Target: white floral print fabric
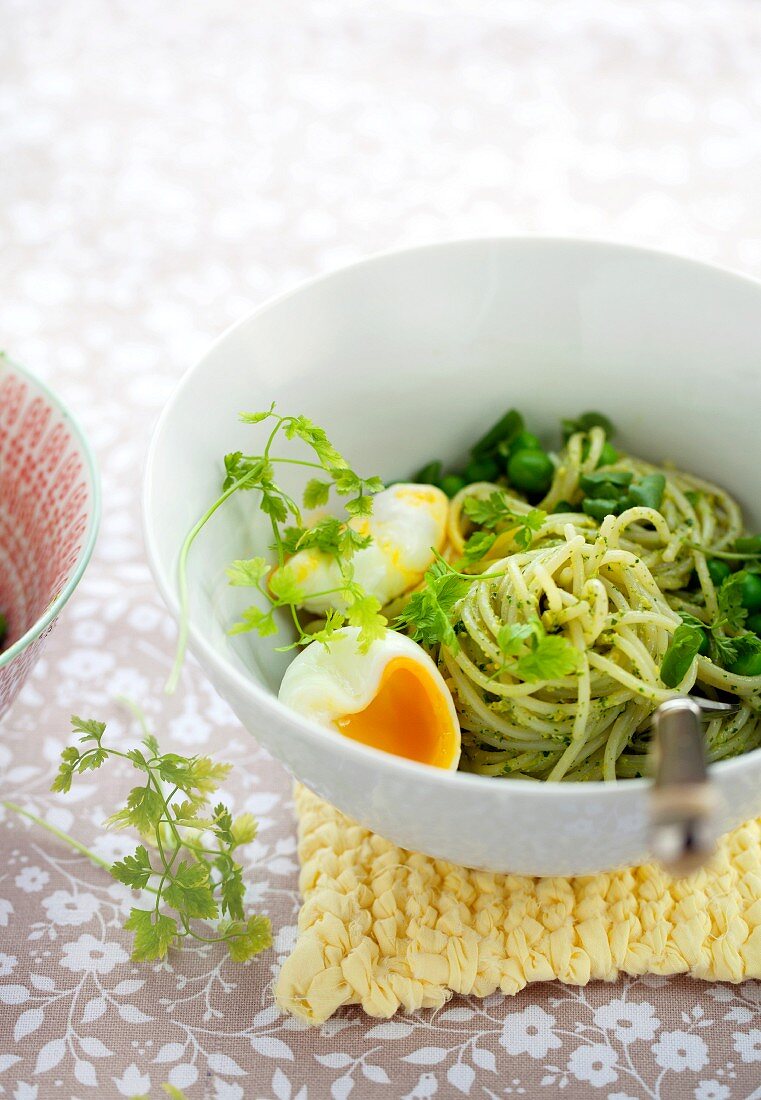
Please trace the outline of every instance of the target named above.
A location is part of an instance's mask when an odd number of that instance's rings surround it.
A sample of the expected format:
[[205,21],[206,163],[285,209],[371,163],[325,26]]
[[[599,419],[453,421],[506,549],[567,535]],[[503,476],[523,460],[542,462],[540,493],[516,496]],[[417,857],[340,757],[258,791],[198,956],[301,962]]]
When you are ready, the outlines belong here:
[[128,786],[119,769],[83,778],[69,796],[52,795],[48,787],[74,711],[108,720],[110,735],[126,745],[137,736],[114,697],[138,699],[169,748],[211,751],[236,765],[228,786],[236,809],[254,812],[262,825],[248,865],[249,900],[273,918],[275,949],[247,966],[234,966],[208,947],[194,947],[157,966],[132,963],[123,927],[130,895],[82,858],[6,811],[0,829],[0,1098],[160,1097],[167,1081],[193,1100],[316,1100],[536,1096],[625,1100],[748,1100],[761,1083],[761,984],[734,987],[646,977],[580,989],[534,985],[514,999],[454,1000],[437,1012],[378,1022],[349,1009],[314,1032],[279,1013],[270,996],[274,971],[293,946],[298,897],[290,780],[240,728],[191,662],[175,700],[162,697],[175,632],[148,576],[139,529],[140,471],[152,424],[180,375],[219,331],[268,296],[304,278],[380,249],[448,236],[537,231],[613,237],[680,251],[761,275],[761,9],[755,0],[424,0],[368,6],[337,0],[242,5],[236,0],[4,2],[0,52],[0,345],[55,386],[81,417],[102,463],[105,516],[95,560],[18,702],[0,727],[0,790],[112,860],[128,851],[129,839],[99,827]]

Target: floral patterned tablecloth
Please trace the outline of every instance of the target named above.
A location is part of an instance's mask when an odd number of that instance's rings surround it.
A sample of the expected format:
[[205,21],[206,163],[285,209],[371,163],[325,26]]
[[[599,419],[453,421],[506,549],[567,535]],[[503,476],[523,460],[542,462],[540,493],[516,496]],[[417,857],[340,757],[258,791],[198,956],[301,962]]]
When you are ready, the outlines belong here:
[[279,1014],[270,997],[273,973],[293,942],[298,899],[290,779],[241,729],[192,663],[173,702],[161,698],[175,632],[147,574],[138,516],[140,469],[152,422],[179,376],[213,335],[274,291],[374,250],[451,235],[536,231],[606,235],[667,247],[761,274],[761,6],[754,0],[390,0],[370,7],[345,0],[109,0],[0,0],[0,343],[54,385],[84,419],[102,463],[106,514],[96,558],[22,697],[0,728],[1,790],[113,858],[125,850],[125,838],[99,830],[126,783],[119,771],[79,783],[69,796],[52,796],[48,788],[72,710],[110,720],[110,734],[125,742],[136,735],[113,699],[122,692],[140,701],[168,746],[212,751],[236,763],[230,786],[236,807],[257,814],[262,830],[250,858],[249,901],[271,914],[276,950],[244,968],[223,961],[212,948],[189,950],[165,965],[134,964],[128,956],[123,889],[49,836],[7,814],[0,830],[0,1093],[16,1100],[151,1095],[169,1081],[193,1100],[394,1098],[543,1096],[733,1100],[761,1097],[761,984],[709,986],[684,979],[643,978],[587,988],[531,987],[513,1000],[453,1001],[440,1012],[379,1023],[347,1010],[315,1032]]

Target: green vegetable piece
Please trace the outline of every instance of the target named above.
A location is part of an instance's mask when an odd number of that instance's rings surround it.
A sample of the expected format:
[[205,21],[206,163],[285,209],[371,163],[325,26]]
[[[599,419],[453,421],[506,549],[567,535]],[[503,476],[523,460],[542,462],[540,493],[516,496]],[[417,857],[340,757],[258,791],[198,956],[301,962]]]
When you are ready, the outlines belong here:
[[723,583],[731,574],[731,570],[727,563],[718,559],[710,559],[707,563],[707,569],[710,577],[713,583],[716,587],[720,587]]
[[554,466],[549,456],[542,450],[520,450],[511,454],[507,464],[507,474],[510,481],[517,489],[528,494],[545,494],[551,485],[554,473]]
[[473,447],[471,451],[472,458],[479,458],[490,455],[495,451],[501,442],[509,442],[515,435],[523,430],[524,424],[522,415],[516,409],[511,409],[503,415]]
[[756,613],[748,617],[746,624],[747,628],[755,634],[757,635],[761,635],[761,613]]
[[753,634],[746,634],[734,640],[737,653],[736,659],[729,666],[728,671],[736,675],[745,676],[761,676],[761,640]]
[[761,555],[761,535],[754,535],[738,538],[734,544],[734,550],[741,554],[745,554],[749,556],[754,556]]
[[601,499],[586,497],[582,502],[581,509],[584,513],[601,522],[609,515],[615,515],[620,514],[621,508],[621,504],[619,500],[608,498]]
[[440,487],[448,497],[452,498],[467,484],[466,479],[462,476],[458,474],[448,474],[443,477],[440,482]]
[[640,506],[658,510],[662,502],[666,484],[665,475],[658,473],[645,476],[632,484],[629,490],[629,506]]
[[429,484],[438,486],[442,475],[442,462],[439,460],[433,460],[425,465],[413,476],[412,481],[419,484]]
[[705,641],[705,632],[700,628],[684,623],[675,630],[670,644],[661,663],[660,676],[665,686],[672,688],[677,687],[684,679]]
[[563,435],[563,441],[567,442],[571,435],[581,431],[587,432],[594,427],[602,427],[608,439],[612,439],[615,433],[615,427],[608,417],[598,412],[588,411],[580,415],[575,419],[563,419],[561,423]]
[[576,513],[579,509],[575,507],[567,500],[559,500],[552,510],[553,514],[572,513]]
[[619,454],[613,446],[607,441],[606,441],[601,451],[601,453],[597,463],[597,469],[611,465],[618,461],[619,457]]
[[758,574],[744,571],[742,571],[744,575],[742,579],[740,591],[741,595],[740,603],[748,611],[753,613],[761,611],[761,578]]
[[492,481],[499,475],[499,468],[497,463],[494,459],[487,457],[475,458],[470,461],[465,468],[464,475],[467,483],[487,481],[486,482]]
[[629,487],[633,479],[633,475],[630,471],[616,470],[606,470],[582,475],[579,484],[583,492],[591,496],[601,497],[606,494],[599,490],[614,489],[620,491]]

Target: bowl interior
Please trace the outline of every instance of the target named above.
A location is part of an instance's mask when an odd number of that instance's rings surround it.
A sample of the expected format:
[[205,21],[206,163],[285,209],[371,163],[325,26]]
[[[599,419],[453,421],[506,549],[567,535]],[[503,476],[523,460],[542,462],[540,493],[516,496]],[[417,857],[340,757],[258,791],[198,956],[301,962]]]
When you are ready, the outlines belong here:
[[[533,239],[459,242],[382,256],[313,282],[271,303],[225,334],[184,380],[165,413],[154,440],[146,489],[147,536],[157,578],[170,602],[174,599],[176,558],[183,535],[219,492],[222,455],[233,450],[258,453],[264,429],[239,424],[238,413],[266,408],[275,399],[281,412],[304,413],[322,426],[359,472],[403,479],[432,456],[455,462],[464,456],[470,443],[510,405],[522,410],[532,431],[556,441],[559,419],[593,407],[609,414],[619,427],[618,444],[654,461],[668,460],[725,486],[741,500],[751,526],[761,527],[761,506],[756,471],[761,467],[761,437],[756,426],[761,394],[761,287],[724,271],[661,254],[604,244]],[[226,586],[223,569],[233,559],[267,551],[267,528],[247,494],[239,494],[217,513],[196,543],[191,556],[191,626],[196,642],[275,693],[289,656],[276,654],[271,640],[249,635],[231,642],[225,632],[247,596]]]
[[0,656],[0,665],[4,664],[29,641],[40,634],[78,579],[89,555],[97,526],[97,481],[89,452],[80,431],[57,400],[41,384],[0,355],[0,608],[9,622],[5,650]]

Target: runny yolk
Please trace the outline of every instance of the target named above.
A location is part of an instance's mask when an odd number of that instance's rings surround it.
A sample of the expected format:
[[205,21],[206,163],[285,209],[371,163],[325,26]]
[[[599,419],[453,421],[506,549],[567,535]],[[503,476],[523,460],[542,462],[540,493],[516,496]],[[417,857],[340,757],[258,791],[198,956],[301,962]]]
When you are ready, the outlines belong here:
[[448,707],[440,692],[414,660],[401,657],[392,659],[384,669],[377,693],[366,708],[338,719],[336,725],[343,734],[357,741],[399,756],[444,768],[450,767],[457,750],[457,736]]

